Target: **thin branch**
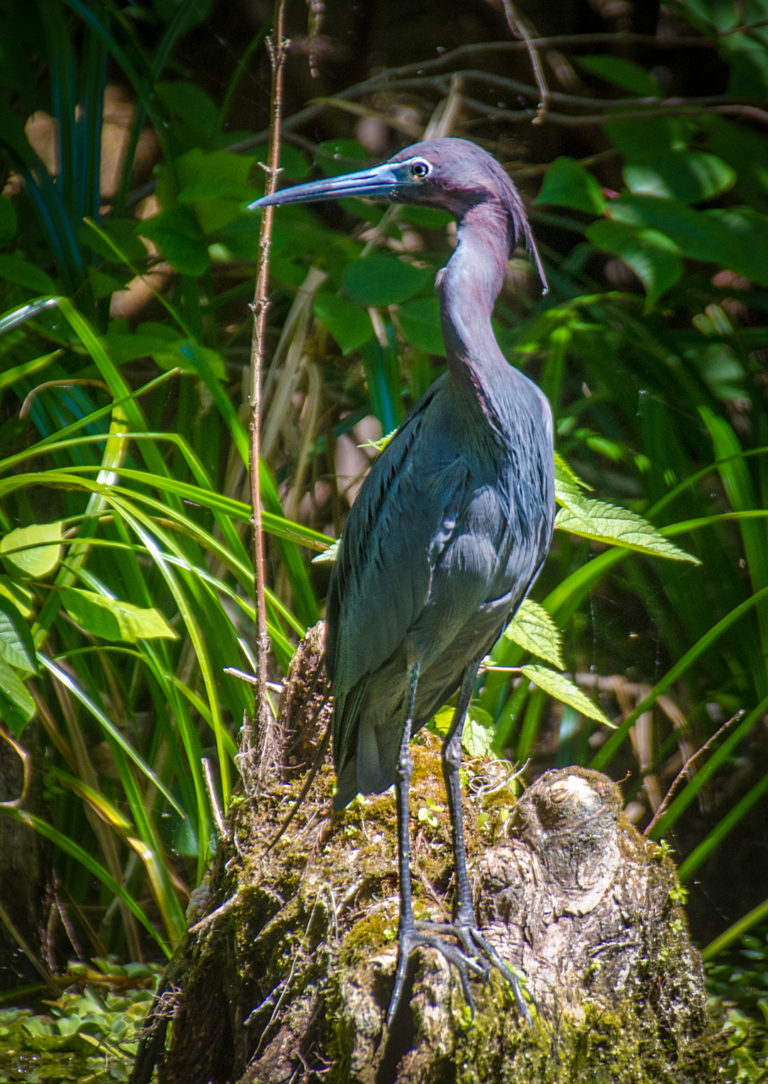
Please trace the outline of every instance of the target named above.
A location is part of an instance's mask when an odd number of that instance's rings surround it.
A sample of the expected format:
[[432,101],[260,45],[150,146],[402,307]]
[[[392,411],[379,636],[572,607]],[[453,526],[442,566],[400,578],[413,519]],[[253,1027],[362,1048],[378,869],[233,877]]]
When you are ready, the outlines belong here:
[[540,56],[528,26],[527,20],[522,17],[511,0],[503,0],[505,13],[510,29],[522,39],[528,53],[533,73],[539,92],[539,101],[535,118],[532,123],[536,124],[541,123],[548,110],[550,93],[541,62]]
[[687,759],[668,789],[662,801],[655,812],[653,817],[644,830],[644,836],[649,836],[655,826],[664,813],[683,778],[688,772],[692,764],[728,729],[743,717],[745,711],[741,710],[720,726],[716,732],[693,754]]
[[[253,521],[253,553],[255,597],[257,621],[256,638],[256,732],[255,739],[248,718],[243,727],[241,764],[245,774],[253,774],[249,788],[258,792],[279,767],[280,744],[276,720],[271,710],[268,694],[268,662],[269,644],[266,615],[265,570],[260,477],[261,450],[260,433],[265,336],[268,307],[268,264],[272,230],[273,208],[268,206],[262,214],[255,292],[251,307],[254,315],[250,368],[251,376],[249,428],[250,444],[250,480]],[[281,117],[283,96],[283,74],[288,44],[284,37],[284,0],[275,0],[273,31],[267,42],[272,70],[270,131],[266,191],[270,193],[274,191],[279,170]]]

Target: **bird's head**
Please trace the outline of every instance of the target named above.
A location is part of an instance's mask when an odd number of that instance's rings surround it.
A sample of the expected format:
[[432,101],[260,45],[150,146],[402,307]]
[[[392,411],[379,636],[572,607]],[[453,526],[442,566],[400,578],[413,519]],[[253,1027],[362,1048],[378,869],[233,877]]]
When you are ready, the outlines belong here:
[[500,204],[507,216],[512,242],[523,242],[530,252],[545,287],[546,281],[522,201],[513,183],[496,159],[476,144],[459,138],[446,137],[414,144],[404,149],[382,164],[362,171],[323,179],[281,190],[250,203],[249,209],[350,197],[432,206],[447,210],[459,220],[474,207],[486,203]]

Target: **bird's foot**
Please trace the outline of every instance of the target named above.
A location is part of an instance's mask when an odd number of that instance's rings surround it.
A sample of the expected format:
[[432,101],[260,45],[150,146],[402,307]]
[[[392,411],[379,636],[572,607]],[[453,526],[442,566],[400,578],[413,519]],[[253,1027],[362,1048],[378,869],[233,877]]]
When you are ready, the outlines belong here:
[[[496,968],[511,986],[519,1012],[528,1024],[532,1026],[530,1013],[522,993],[520,979],[503,960],[478,929],[474,923],[441,923],[421,921],[415,921],[400,928],[398,960],[395,982],[387,1014],[387,1024],[390,1025],[397,1011],[403,993],[409,957],[416,947],[435,948],[458,971],[465,999],[474,1018],[475,1008],[469,980],[470,972],[487,981],[490,975],[491,968]],[[458,944],[445,939],[446,935],[454,937]]]

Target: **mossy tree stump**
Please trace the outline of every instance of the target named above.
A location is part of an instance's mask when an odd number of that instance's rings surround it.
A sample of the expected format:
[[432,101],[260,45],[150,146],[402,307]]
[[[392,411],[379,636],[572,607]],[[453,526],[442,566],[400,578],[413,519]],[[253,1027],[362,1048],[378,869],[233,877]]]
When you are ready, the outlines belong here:
[[[155,1067],[162,1084],[279,1084],[283,1082],[346,1084],[513,1082],[705,1083],[723,1079],[707,1013],[700,958],[690,943],[677,874],[664,850],[640,836],[624,817],[617,785],[597,772],[574,768],[546,772],[517,799],[508,767],[497,761],[470,761],[466,768],[465,828],[479,926],[504,959],[525,974],[534,1023],[530,1030],[518,1016],[510,988],[498,975],[473,985],[477,1011],[472,1020],[457,977],[437,952],[414,953],[407,993],[388,1033],[384,1021],[394,976],[398,911],[395,810],[391,794],[356,800],[344,813],[330,814],[333,770],[326,764],[287,831],[267,850],[302,781],[236,800],[229,813],[229,839],[222,840],[211,871],[205,917],[195,922],[164,977],[135,1068],[133,1084],[147,1084]],[[444,919],[451,914],[452,874],[450,834],[437,740],[426,733],[414,746],[412,804],[413,871],[417,917]]]

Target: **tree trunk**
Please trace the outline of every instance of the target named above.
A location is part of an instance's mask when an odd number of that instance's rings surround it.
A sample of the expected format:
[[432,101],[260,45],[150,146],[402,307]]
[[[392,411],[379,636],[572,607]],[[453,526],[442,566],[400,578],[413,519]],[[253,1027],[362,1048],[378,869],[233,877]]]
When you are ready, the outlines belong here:
[[[209,877],[206,917],[194,924],[164,978],[132,1079],[146,1084],[155,1065],[164,1084],[277,1084],[290,1082],[351,1084],[587,1081],[626,1084],[721,1081],[721,1048],[708,1019],[700,958],[689,940],[680,885],[666,850],[642,838],[623,816],[620,790],[604,775],[577,767],[548,771],[517,799],[508,767],[496,760],[473,760],[466,766],[469,796],[464,801],[468,853],[480,928],[502,957],[525,975],[533,1019],[530,1030],[516,1012],[510,988],[498,975],[473,986],[477,1012],[472,1020],[457,976],[432,949],[414,953],[404,1002],[388,1032],[384,1021],[394,976],[398,914],[395,811],[391,793],[356,801],[342,813],[330,814],[333,771],[326,763],[289,827],[272,848],[268,849],[302,781],[234,801],[229,817],[231,839],[222,841]],[[415,745],[412,802],[413,871],[417,916],[442,920],[450,916],[452,875],[450,835],[437,740],[427,733]]]

